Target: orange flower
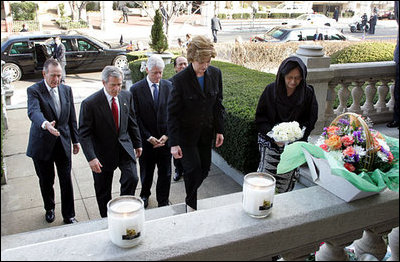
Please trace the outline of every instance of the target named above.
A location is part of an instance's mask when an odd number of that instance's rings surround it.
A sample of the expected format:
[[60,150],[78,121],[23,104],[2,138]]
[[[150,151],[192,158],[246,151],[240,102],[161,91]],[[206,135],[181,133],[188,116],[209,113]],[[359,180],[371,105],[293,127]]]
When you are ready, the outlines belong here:
[[341,148],[342,145],[340,137],[337,135],[333,135],[328,138],[330,139],[325,140],[325,144],[331,148],[336,149],[336,150]]
[[330,126],[326,129],[328,130],[326,131],[328,135],[328,137],[330,137],[336,134],[336,131],[340,130],[339,129],[339,127],[335,126]]

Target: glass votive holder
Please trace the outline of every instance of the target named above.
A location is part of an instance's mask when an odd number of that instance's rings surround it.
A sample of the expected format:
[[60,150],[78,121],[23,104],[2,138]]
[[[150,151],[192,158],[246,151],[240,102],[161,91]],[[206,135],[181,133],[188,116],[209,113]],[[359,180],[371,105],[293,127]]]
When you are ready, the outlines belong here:
[[243,189],[243,200],[242,202],[244,211],[251,216],[256,218],[260,218],[267,217],[271,213],[272,209],[274,196],[275,192],[276,180],[272,175],[265,173],[257,172],[247,174],[244,178]]
[[108,225],[108,230],[111,241],[116,245],[123,248],[127,248],[132,247],[140,243],[144,235],[144,223],[145,219],[144,212],[144,205],[143,200],[139,198],[134,196],[121,196],[116,198],[109,201],[107,205]]

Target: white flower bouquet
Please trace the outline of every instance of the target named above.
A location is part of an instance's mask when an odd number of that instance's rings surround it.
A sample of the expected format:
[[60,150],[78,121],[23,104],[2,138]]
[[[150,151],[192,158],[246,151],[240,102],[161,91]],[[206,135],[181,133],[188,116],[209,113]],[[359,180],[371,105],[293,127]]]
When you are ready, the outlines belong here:
[[293,122],[284,122],[277,125],[273,127],[271,131],[267,133],[267,135],[275,140],[275,142],[283,143],[287,144],[295,141],[303,137],[305,129],[305,127],[301,128],[300,127],[299,123],[295,121],[291,121]]

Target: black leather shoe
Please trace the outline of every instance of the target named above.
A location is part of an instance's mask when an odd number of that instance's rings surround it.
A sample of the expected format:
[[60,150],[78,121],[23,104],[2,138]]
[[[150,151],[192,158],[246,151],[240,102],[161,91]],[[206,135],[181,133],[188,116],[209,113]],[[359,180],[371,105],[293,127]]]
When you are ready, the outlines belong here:
[[179,181],[183,175],[183,173],[181,172],[176,171],[173,177],[174,182],[175,181]]
[[144,208],[147,208],[148,204],[148,197],[141,197],[142,201],[143,199],[144,204]]
[[399,127],[399,122],[397,121],[393,121],[387,124],[388,129],[389,128]]
[[48,223],[52,223],[55,219],[55,213],[54,209],[53,209],[46,211],[45,218]]
[[78,222],[73,216],[72,218],[64,219],[64,223],[67,224],[71,224],[78,223]]
[[159,203],[158,206],[158,207],[169,206],[169,202],[161,202],[163,203]]

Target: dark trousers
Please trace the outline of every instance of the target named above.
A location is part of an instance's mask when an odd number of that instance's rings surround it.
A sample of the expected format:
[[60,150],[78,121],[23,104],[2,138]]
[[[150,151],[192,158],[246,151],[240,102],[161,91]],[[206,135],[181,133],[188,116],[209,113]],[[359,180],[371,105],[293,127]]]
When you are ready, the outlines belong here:
[[175,168],[175,171],[179,173],[179,174],[183,174],[184,172],[182,164],[180,159],[176,159],[174,158],[173,160]]
[[128,15],[129,14],[125,13],[123,15],[123,22],[126,23],[124,22],[128,23]]
[[217,43],[217,34],[218,30],[212,29],[212,32],[214,43]]
[[74,202],[73,187],[71,177],[71,160],[65,153],[60,138],[58,138],[50,160],[41,160],[33,159],[35,169],[38,177],[45,210],[47,211],[55,208],[55,197],[54,186],[55,174],[54,163],[56,166],[59,180],[61,195],[61,207],[62,215],[64,219],[75,217]]
[[171,181],[171,157],[170,148],[165,146],[159,148],[155,148],[147,142],[143,142],[147,144],[143,148],[142,156],[139,158],[140,168],[140,176],[142,187],[140,195],[142,197],[146,197],[148,198],[151,194],[151,186],[152,186],[155,167],[157,164],[158,174],[156,189],[156,198],[159,206],[169,205],[169,197]]
[[186,194],[185,203],[194,209],[197,209],[197,191],[208,174],[211,164],[211,142],[210,145],[206,145],[190,147],[181,147],[183,155],[183,157],[181,160],[184,171],[185,169],[184,179]]
[[[135,191],[138,183],[138,178],[136,169],[136,165],[134,161],[124,149],[120,145],[119,154],[119,159],[117,167],[121,170],[120,185],[120,195],[135,195]],[[93,173],[95,191],[96,193],[96,197],[101,217],[107,217],[107,206],[108,202],[112,199],[112,186],[113,174],[115,169],[108,169],[104,166],[101,173]]]
[[375,26],[376,25],[372,24],[371,23],[369,33],[371,34],[375,34]]

